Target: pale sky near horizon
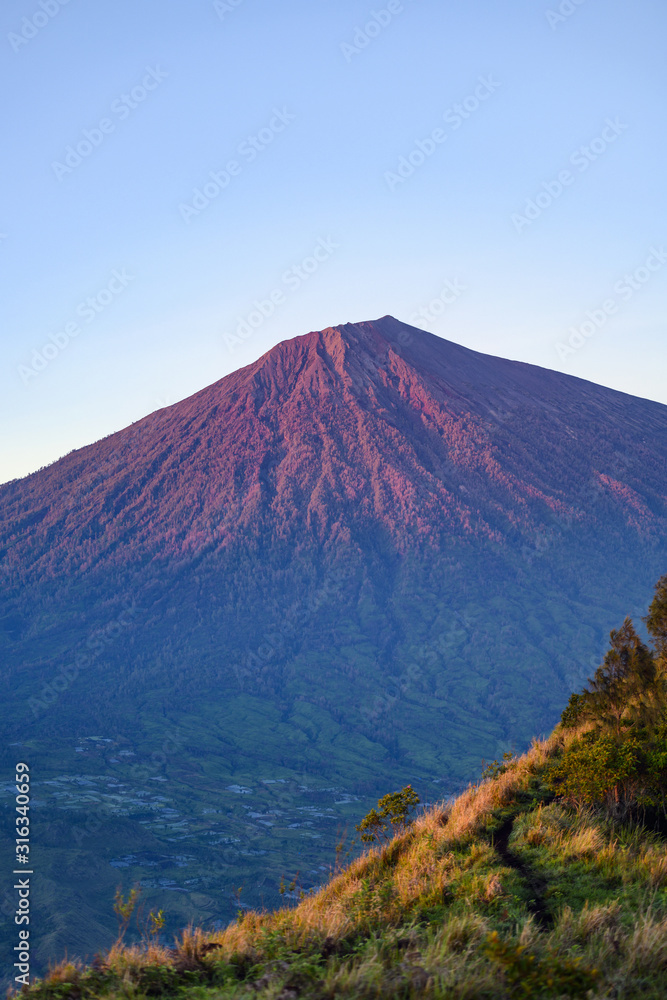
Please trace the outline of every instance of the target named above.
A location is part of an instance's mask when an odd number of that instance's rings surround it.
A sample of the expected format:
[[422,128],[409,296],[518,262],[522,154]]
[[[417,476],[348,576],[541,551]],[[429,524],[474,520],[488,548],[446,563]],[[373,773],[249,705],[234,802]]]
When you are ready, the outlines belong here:
[[339,323],[393,316],[476,350],[537,364],[667,404],[667,221],[665,215],[665,0],[515,0],[507,5],[485,0],[337,0],[336,4],[301,0],[171,0],[112,0],[7,0],[0,11],[0,74],[5,110],[0,217],[1,482],[20,477],[195,391],[257,358],[280,340]]

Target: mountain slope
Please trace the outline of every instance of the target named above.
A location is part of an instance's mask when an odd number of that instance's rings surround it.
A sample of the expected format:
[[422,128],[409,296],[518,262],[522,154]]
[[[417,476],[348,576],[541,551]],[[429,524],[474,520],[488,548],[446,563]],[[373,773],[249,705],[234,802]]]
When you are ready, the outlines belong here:
[[[332,328],[279,344],[252,365],[22,480],[0,486],[0,534],[3,763],[11,769],[19,752],[34,764],[42,822],[42,913],[66,909],[91,950],[103,943],[91,915],[113,932],[107,906],[118,877],[142,882],[175,923],[226,921],[238,908],[232,890],[243,883],[248,905],[277,902],[280,876],[298,869],[317,885],[320,865],[332,856],[338,827],[355,820],[388,782],[413,782],[426,800],[460,789],[486,759],[551,729],[569,694],[600,660],[609,629],[646,601],[655,579],[664,572],[667,535],[667,407],[531,366],[482,355],[387,318]],[[59,929],[40,953],[44,961],[68,943]]]
[[210,546],[228,547],[242,532],[286,540],[309,538],[332,545],[350,542],[369,522],[379,526],[400,549],[412,542],[439,543],[454,533],[499,542],[521,531],[539,530],[550,517],[581,517],[576,501],[588,486],[606,507],[605,513],[647,534],[665,522],[665,408],[562,375],[478,354],[387,318],[377,322],[334,328],[283,343],[253,364],[180,403],[158,412],[95,445],[73,453],[37,474],[2,487],[4,568],[10,579],[25,580],[122,562],[137,556],[190,557]]

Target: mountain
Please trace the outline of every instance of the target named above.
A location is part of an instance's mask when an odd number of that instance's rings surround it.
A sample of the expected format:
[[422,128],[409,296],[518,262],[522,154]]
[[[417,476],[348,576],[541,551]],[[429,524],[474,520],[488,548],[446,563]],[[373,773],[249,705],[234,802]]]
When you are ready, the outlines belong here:
[[[194,919],[211,927],[236,913],[238,886],[245,906],[275,903],[280,877],[300,870],[306,886],[319,884],[340,830],[357,819],[389,784],[412,782],[426,800],[458,791],[487,759],[552,729],[568,697],[601,659],[609,629],[619,625],[628,609],[643,608],[667,554],[667,407],[533,366],[486,356],[388,318],[330,328],[280,344],[251,365],[22,480],[0,486],[0,534],[3,764],[9,774],[20,754],[33,768],[40,911],[48,916],[37,957],[96,949],[113,934],[110,901],[117,883],[140,881],[153,903],[165,906],[176,928]],[[10,922],[11,898],[0,909]]]
[[609,515],[647,536],[664,524],[665,408],[553,372],[482,355],[386,318],[381,321],[328,329],[280,344],[253,364],[225,378],[187,400],[159,411],[90,447],[80,449],[45,470],[2,487],[3,575],[12,584],[61,578],[65,574],[96,573],[151,560],[189,561],[232,548],[242,535],[246,545],[279,544],[300,549],[312,542],[327,549],[367,544],[369,534],[401,553],[424,545],[445,550],[455,536],[501,546],[544,529],[554,519],[592,520],[579,508],[595,495]]

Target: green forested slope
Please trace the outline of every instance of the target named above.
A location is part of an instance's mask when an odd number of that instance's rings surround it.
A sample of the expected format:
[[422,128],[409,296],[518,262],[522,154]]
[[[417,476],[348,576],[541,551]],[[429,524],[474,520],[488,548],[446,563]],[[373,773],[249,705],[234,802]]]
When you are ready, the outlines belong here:
[[302,898],[276,912],[244,912],[228,928],[209,934],[190,929],[170,949],[160,942],[149,919],[143,917],[143,944],[118,944],[88,968],[66,961],[29,992],[35,998],[169,997],[232,998],[358,997],[511,998],[519,997],[662,998],[667,992],[667,831],[664,794],[667,788],[667,579],[661,579],[646,620],[652,645],[644,644],[629,621],[613,633],[609,653],[584,690],[572,698],[560,724],[549,739],[535,742],[526,754],[489,765],[482,780],[447,805],[432,807],[385,841],[377,824],[366,825],[380,840],[316,892],[300,892],[298,884],[287,887]]

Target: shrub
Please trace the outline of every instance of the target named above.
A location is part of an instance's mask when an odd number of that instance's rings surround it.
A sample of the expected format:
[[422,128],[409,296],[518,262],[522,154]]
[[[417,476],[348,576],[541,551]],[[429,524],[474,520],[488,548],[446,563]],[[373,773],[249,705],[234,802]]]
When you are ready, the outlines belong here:
[[621,740],[609,735],[602,735],[594,731],[576,738],[566,749],[557,764],[552,765],[548,781],[553,790],[578,806],[604,803],[611,813],[625,815],[636,801],[642,774],[646,769],[645,755],[638,741],[631,737]]
[[420,798],[409,784],[399,792],[389,793],[379,800],[377,809],[372,809],[355,828],[361,835],[361,841],[369,843],[384,840],[389,841],[393,836],[406,828],[409,822],[408,817],[412,810],[419,804]]
[[528,952],[525,946],[512,944],[502,940],[496,931],[487,938],[485,950],[488,957],[503,968],[506,982],[511,987],[512,997],[560,996],[564,994],[570,997],[584,997],[596,984],[599,978],[599,971],[583,966],[579,960],[566,960],[550,952],[542,959]]

